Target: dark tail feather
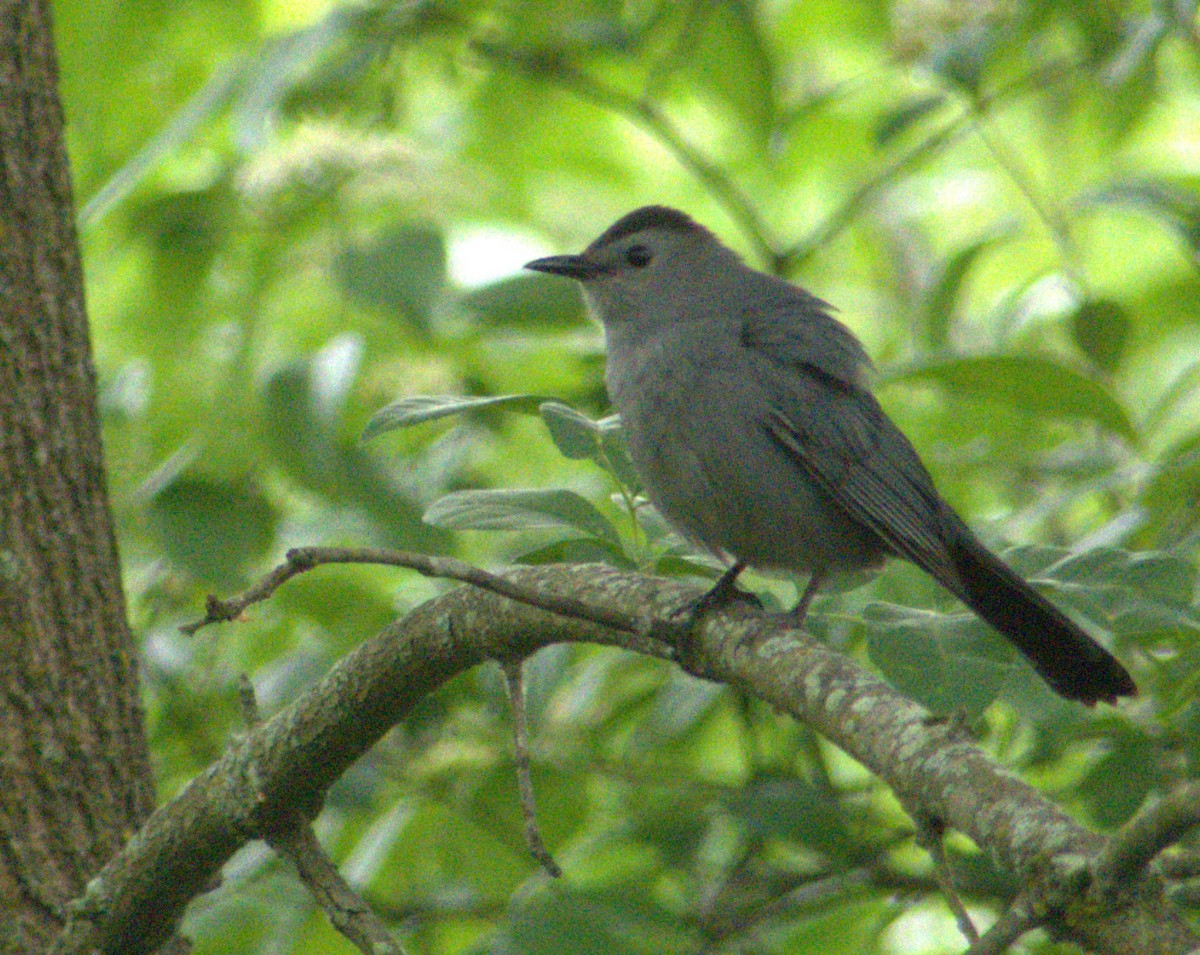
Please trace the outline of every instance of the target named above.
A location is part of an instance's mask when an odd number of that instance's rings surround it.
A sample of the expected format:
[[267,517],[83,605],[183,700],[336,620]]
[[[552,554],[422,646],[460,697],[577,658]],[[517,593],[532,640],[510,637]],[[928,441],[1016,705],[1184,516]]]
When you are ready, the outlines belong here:
[[1137,689],[1130,675],[1113,656],[968,533],[950,543],[950,553],[960,579],[961,587],[951,587],[966,604],[1015,645],[1054,690],[1066,698],[1092,705],[1099,701],[1115,703],[1118,697],[1136,695]]

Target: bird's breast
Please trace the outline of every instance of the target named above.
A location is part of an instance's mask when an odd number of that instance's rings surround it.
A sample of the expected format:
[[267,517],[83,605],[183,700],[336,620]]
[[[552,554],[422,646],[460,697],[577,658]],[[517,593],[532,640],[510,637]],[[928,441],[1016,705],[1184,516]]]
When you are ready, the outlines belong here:
[[669,522],[690,539],[764,569],[783,569],[806,572],[816,567],[855,568],[877,563],[882,551],[874,534],[846,520],[824,493],[762,426],[772,410],[771,401],[736,341],[709,340],[680,342],[664,335],[633,349],[610,351],[607,380],[613,402],[622,417],[631,457],[650,499]]

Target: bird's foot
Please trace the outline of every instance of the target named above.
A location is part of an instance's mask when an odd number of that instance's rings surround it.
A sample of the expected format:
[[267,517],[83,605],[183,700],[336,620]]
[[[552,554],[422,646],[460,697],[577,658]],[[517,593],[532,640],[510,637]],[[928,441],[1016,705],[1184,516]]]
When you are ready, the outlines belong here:
[[708,612],[719,609],[735,602],[745,602],[758,609],[762,609],[762,603],[756,595],[737,586],[736,581],[746,564],[737,562],[727,569],[710,589],[696,599],[689,601],[672,613],[672,619],[679,621],[681,625],[691,629],[702,615]]
[[746,603],[757,609],[762,609],[762,603],[756,595],[737,586],[736,579],[746,565],[738,561],[724,572],[714,585],[698,598],[689,601],[672,613],[669,618],[676,633],[676,656],[685,667],[692,669],[691,663],[698,659],[698,651],[696,627],[702,615],[737,602]]

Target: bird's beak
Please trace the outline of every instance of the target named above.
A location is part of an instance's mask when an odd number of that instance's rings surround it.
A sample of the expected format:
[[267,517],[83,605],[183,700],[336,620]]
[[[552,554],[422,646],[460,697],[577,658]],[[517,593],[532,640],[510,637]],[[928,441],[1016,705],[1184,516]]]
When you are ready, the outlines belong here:
[[604,269],[598,264],[582,255],[560,255],[536,259],[526,264],[523,268],[545,273],[559,275],[582,281],[586,281],[599,275]]

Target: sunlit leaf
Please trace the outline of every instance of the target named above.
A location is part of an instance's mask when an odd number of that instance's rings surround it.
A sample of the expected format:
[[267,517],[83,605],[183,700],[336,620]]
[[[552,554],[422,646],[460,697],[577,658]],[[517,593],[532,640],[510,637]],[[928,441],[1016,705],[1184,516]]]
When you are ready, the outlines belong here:
[[998,236],[989,236],[971,243],[957,252],[942,265],[933,282],[924,292],[921,305],[922,323],[928,345],[935,351],[944,348],[947,344],[956,306],[960,298],[965,281],[982,254],[997,241]]
[[1176,232],[1194,254],[1200,254],[1200,194],[1195,189],[1164,179],[1144,179],[1119,183],[1091,193],[1085,198],[1092,203],[1126,206],[1148,213],[1161,221]]

